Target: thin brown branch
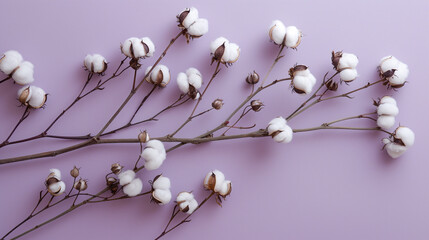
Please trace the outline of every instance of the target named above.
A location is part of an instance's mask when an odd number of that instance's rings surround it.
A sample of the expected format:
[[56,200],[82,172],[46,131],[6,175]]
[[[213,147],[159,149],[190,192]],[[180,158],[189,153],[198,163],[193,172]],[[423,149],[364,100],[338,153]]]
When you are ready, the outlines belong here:
[[6,139],[0,144],[0,147],[4,146],[10,143],[7,141],[10,139],[21,123],[29,116],[30,112],[30,108],[31,107],[27,106],[24,111],[21,117]]

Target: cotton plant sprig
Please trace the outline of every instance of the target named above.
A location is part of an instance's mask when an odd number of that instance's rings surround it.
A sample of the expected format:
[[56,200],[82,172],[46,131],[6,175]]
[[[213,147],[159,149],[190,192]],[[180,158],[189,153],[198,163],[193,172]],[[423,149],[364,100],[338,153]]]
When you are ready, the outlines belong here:
[[[215,195],[216,203],[220,206],[222,206],[222,199],[226,199],[226,197],[230,195],[232,190],[232,184],[230,180],[226,180],[224,175],[221,171],[217,170],[213,170],[208,173],[204,179],[203,184],[204,188],[210,192],[210,193],[206,198],[202,200],[200,204],[198,202],[195,198],[192,192],[183,191],[179,193],[176,199],[176,205],[173,209],[171,216],[163,231],[160,234],[155,240],[159,239],[185,223],[189,223],[191,221],[190,217],[199,209],[211,198]],[[175,218],[177,217],[180,212],[183,212],[186,216],[180,221],[176,225],[170,226]]]
[[[280,50],[264,78],[259,82],[259,74],[255,72],[249,74],[245,80],[252,88],[251,92],[219,125],[208,131],[204,130],[201,134],[193,138],[182,138],[173,136],[194,118],[207,113],[213,109],[220,110],[224,102],[220,98],[212,102],[210,109],[197,113],[195,111],[203,96],[222,66],[229,66],[238,59],[240,52],[239,46],[221,38],[214,41],[211,48],[212,59],[216,64],[216,69],[198,99],[189,118],[174,132],[163,137],[149,137],[147,131],[140,133],[137,137],[121,139],[107,139],[102,136],[108,135],[146,121],[145,119],[133,123],[136,114],[157,87],[166,87],[171,75],[169,70],[158,65],[172,44],[183,34],[190,40],[190,26],[186,27],[183,22],[180,33],[173,39],[152,67],[147,68],[143,78],[137,82],[137,73],[141,66],[141,61],[150,55],[150,46],[143,40],[130,41],[129,48],[125,47],[122,52],[129,55],[121,63],[130,58],[129,66],[123,69],[134,68],[133,84],[130,93],[122,104],[97,134],[69,138],[82,142],[63,149],[7,159],[1,159],[0,164],[56,155],[97,144],[116,143],[140,143],[141,150],[133,170],[124,170],[120,164],[112,164],[111,171],[106,177],[106,188],[95,194],[82,193],[87,187],[87,181],[74,177],[69,193],[61,200],[45,205],[49,208],[66,200],[71,197],[75,198],[69,209],[23,233],[19,237],[31,232],[86,204],[125,199],[151,194],[153,201],[159,204],[168,203],[171,199],[170,184],[165,180],[156,183],[158,179],[154,179],[151,190],[143,192],[143,184],[136,173],[144,169],[151,170],[160,168],[167,157],[167,153],[184,145],[243,138],[272,137],[276,142],[291,143],[295,133],[331,129],[338,130],[377,131],[388,134],[383,140],[387,154],[394,158],[399,157],[414,144],[414,134],[410,128],[399,126],[393,133],[377,126],[377,119],[371,116],[378,112],[380,105],[387,103],[385,100],[377,102],[377,111],[367,114],[361,114],[324,123],[319,126],[293,130],[293,118],[321,102],[339,98],[350,98],[352,94],[378,84],[384,84],[391,88],[398,88],[403,86],[408,75],[408,67],[392,56],[383,58],[379,66],[380,79],[344,93],[335,95],[334,92],[340,87],[336,78],[340,74],[340,82],[351,82],[350,78],[341,77],[341,72],[350,69],[355,69],[357,64],[356,58],[349,56],[343,60],[346,67],[338,67],[343,53],[338,61],[331,59],[336,72],[328,77],[328,72],[323,78],[319,78],[319,87],[315,89],[318,81],[306,65],[297,65],[292,67],[289,73],[285,73],[285,77],[267,83],[269,73],[283,56],[281,55],[284,48],[296,48],[301,43],[302,33],[294,26],[283,32],[280,23],[272,24],[269,29],[270,39],[280,46]],[[248,114],[260,112],[263,107],[262,101],[254,98],[262,91],[287,81],[294,90],[292,94],[309,97],[286,117],[277,117],[257,131],[233,135],[226,134],[229,129],[234,128],[246,130],[250,127],[236,127],[240,120]],[[217,196],[217,204],[232,191],[231,183],[224,179],[223,174],[217,171],[211,171],[204,181],[206,189],[212,192],[207,199],[198,204],[190,192],[179,194],[176,200],[178,204],[172,212],[179,211],[192,214],[212,196]],[[152,89],[143,99],[128,123],[116,129],[105,131],[140,87],[148,82]],[[146,120],[152,121],[164,112],[179,106],[194,97],[190,90],[196,84],[188,79],[181,78],[179,88],[182,93],[177,100]],[[360,118],[374,120],[374,127],[345,127],[336,125],[344,121]],[[380,111],[379,116],[394,116],[392,105]],[[90,63],[85,67],[91,77],[97,70]],[[60,194],[62,185],[52,185],[52,192]],[[88,195],[87,199],[77,203],[78,196]],[[177,144],[166,149],[164,144],[172,141]],[[179,22],[187,18],[183,12],[178,15]],[[48,192],[43,195],[41,191],[38,207]],[[195,13],[189,9],[188,15],[193,16],[195,22]],[[175,227],[168,229],[170,221],[164,231],[172,231]],[[190,215],[188,215],[178,226],[186,222]],[[188,92],[183,90],[186,82],[188,86]],[[138,45],[134,53],[133,41]],[[74,188],[79,193],[71,194]],[[22,224],[18,224],[8,235]],[[220,130],[225,130],[223,134],[218,135]],[[141,159],[145,160],[143,164],[139,164]],[[58,182],[65,181],[57,177]],[[235,118],[233,124],[229,123]],[[51,194],[53,199],[57,196]],[[30,218],[34,217],[32,212]]]

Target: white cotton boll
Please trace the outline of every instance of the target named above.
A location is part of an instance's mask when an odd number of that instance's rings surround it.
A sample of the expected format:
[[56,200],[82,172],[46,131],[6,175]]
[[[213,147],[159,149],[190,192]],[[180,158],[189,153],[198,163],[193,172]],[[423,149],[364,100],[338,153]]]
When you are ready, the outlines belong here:
[[38,87],[34,86],[30,86],[31,90],[31,96],[28,102],[29,105],[33,108],[39,108],[43,106],[46,101],[46,92],[42,89]]
[[399,139],[403,142],[406,147],[411,147],[414,143],[415,139],[415,135],[413,131],[409,128],[400,126],[402,127],[398,127],[395,132],[395,138]]
[[223,62],[229,63],[233,63],[238,60],[240,51],[240,49],[238,45],[234,43],[227,43],[229,44],[225,44],[225,50],[222,59]]
[[286,28],[284,24],[279,20],[274,20],[276,21],[273,21],[270,27],[269,32],[270,39],[275,43],[279,45],[283,44],[285,38],[286,32]]
[[294,48],[298,46],[300,42],[301,34],[300,30],[294,26],[288,26],[286,29],[286,38],[285,45],[288,47]]
[[193,198],[194,200],[194,195],[192,193],[188,192],[180,192],[177,197],[176,200],[176,202],[191,201]]
[[48,190],[52,195],[56,196],[60,195],[65,192],[66,188],[66,186],[64,182],[62,181],[58,181],[60,182],[53,183],[48,186]]
[[92,67],[93,59],[93,55],[88,54],[84,59],[84,65],[87,70],[91,71]]
[[155,189],[161,189],[165,190],[170,189],[171,185],[170,179],[167,177],[163,177],[165,176],[160,175],[153,183],[152,187]]
[[388,103],[392,104],[397,105],[396,101],[393,97],[389,96],[385,96],[380,99],[380,104]]
[[[18,98],[21,103],[25,105],[26,105],[30,98],[31,98],[32,94],[31,87],[27,86],[26,86],[22,87],[22,88],[18,90]],[[26,92],[24,95],[23,92],[26,91]]]
[[34,65],[31,63],[27,61],[25,61],[21,63],[20,62],[19,66],[14,72],[12,76],[13,79],[17,84],[22,85],[26,85],[32,83],[34,80],[34,76],[33,78],[34,72]]
[[380,115],[384,115],[397,116],[399,114],[399,110],[396,104],[388,103],[383,103],[379,105],[377,109],[377,114]]
[[267,128],[269,135],[273,134],[273,133],[278,131],[285,126],[286,126],[287,122],[283,117],[279,117],[272,119],[269,123]]
[[130,183],[135,177],[136,174],[135,173],[133,170],[128,170],[123,172],[118,175],[119,180],[119,184],[123,186]]
[[102,56],[98,54],[94,54],[92,59],[93,61],[93,72],[96,73],[101,73],[105,71],[107,67],[107,63],[106,59]]
[[155,189],[152,194],[153,198],[155,198],[156,199],[158,204],[160,205],[164,205],[169,203],[172,197],[171,192],[171,191],[167,189],[168,190],[159,189]]
[[219,47],[223,44],[225,43],[229,43],[229,42],[226,38],[222,37],[220,37],[211,42],[210,47],[212,55],[213,54],[214,54],[218,47]]
[[297,90],[301,91],[306,94],[307,94],[311,93],[313,86],[312,82],[311,81],[308,77],[300,76],[295,76],[293,79],[293,85],[296,91]]
[[14,50],[9,50],[3,54],[4,56],[0,58],[0,71],[1,71],[7,75],[10,75],[19,65],[23,60],[23,59],[20,53]]
[[383,116],[379,116],[377,120],[377,126],[378,126],[383,129],[388,129],[394,126],[395,122],[395,117],[393,116],[387,116],[381,115]]
[[340,79],[344,81],[345,82],[350,82],[356,79],[358,75],[357,70],[355,69],[345,69],[340,72]]
[[[223,173],[218,170],[214,170],[214,171],[209,172],[206,176],[204,180],[204,185],[206,189],[212,190],[216,192],[219,192],[222,186],[222,184],[225,180],[225,177]],[[214,177],[214,186],[209,186],[210,180],[213,180]]]
[[201,87],[202,83],[202,76],[199,70],[195,68],[189,68],[188,70],[187,68],[186,75],[187,75],[189,84],[193,86],[194,88],[198,89]]
[[185,28],[189,28],[191,24],[193,24],[198,18],[198,10],[194,7],[192,7],[188,9],[183,10],[185,11],[189,11],[186,17],[185,19],[184,17],[182,24]]
[[280,132],[273,137],[274,141],[278,142],[279,143],[288,143],[292,141],[293,137],[293,132],[292,128],[290,128],[287,124],[280,129],[279,130]]
[[193,37],[200,37],[207,33],[209,29],[208,21],[207,19],[199,18],[193,23],[189,26],[187,30],[188,34],[192,36]]
[[190,214],[194,212],[198,207],[198,202],[194,199],[193,199],[189,201],[189,206],[188,204],[189,210],[188,209],[187,214]]
[[225,196],[229,194],[231,189],[231,181],[227,180],[223,182],[219,191],[219,194],[223,196]]
[[308,78],[308,79],[312,86],[311,88],[313,88],[316,83],[317,80],[316,79],[313,74],[309,73]]
[[404,64],[405,63],[400,63],[395,71],[393,76],[389,78],[389,82],[392,87],[398,86],[402,86],[405,82],[409,74],[409,72],[408,65]]
[[145,44],[146,44],[147,49],[145,49],[145,57],[152,57],[155,51],[155,46],[151,39],[148,37],[143,37],[142,39],[141,37],[141,41]]
[[163,143],[158,140],[151,140],[147,142],[146,146],[141,155],[144,160],[145,158],[145,165],[144,165],[147,170],[153,170],[159,168],[162,164],[166,157],[166,154],[165,149]]
[[[150,75],[150,81],[152,84],[156,84],[162,87],[165,87],[169,82],[171,78],[169,68],[164,65],[157,65],[152,71]],[[146,75],[150,69],[149,67],[146,71]]]
[[133,49],[134,46],[136,42],[140,41],[139,39],[135,37],[131,37],[131,38],[126,39],[121,46],[121,50],[123,54],[127,56],[127,57],[134,58]]
[[182,72],[180,72],[177,77],[177,84],[181,92],[187,94],[189,90],[189,87],[188,78],[186,74]]
[[383,58],[382,58],[380,62],[380,68],[383,73],[393,69],[397,69],[399,64],[400,63],[398,59],[397,59],[393,56],[387,56]]
[[349,53],[342,53],[342,55],[339,61],[337,68],[339,70],[347,68],[352,68],[352,69],[356,68],[356,67],[359,62],[359,61],[356,55]]
[[390,157],[395,158],[397,158],[401,156],[407,149],[407,147],[397,144],[393,142],[390,142],[385,145],[385,147],[386,151]]
[[128,184],[123,187],[123,191],[127,196],[132,197],[136,196],[141,193],[142,189],[143,189],[143,185],[142,181],[138,178],[135,178]]
[[49,177],[53,177],[57,179],[57,180],[61,180],[61,171],[58,169],[50,169],[50,173]]

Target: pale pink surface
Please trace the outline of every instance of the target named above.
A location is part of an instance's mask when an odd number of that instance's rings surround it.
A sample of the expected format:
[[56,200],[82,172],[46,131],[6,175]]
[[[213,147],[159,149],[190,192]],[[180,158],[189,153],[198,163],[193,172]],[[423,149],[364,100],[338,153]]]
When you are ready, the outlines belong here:
[[[233,182],[233,192],[221,209],[212,200],[192,217],[193,221],[167,235],[167,239],[428,239],[429,201],[427,148],[428,116],[426,92],[428,88],[427,71],[429,4],[424,1],[277,1],[218,1],[211,3],[200,1],[43,1],[3,1],[1,7],[2,35],[0,39],[0,53],[14,48],[35,65],[35,84],[50,93],[46,109],[34,112],[17,131],[13,139],[34,135],[47,126],[75,96],[83,84],[86,74],[81,67],[87,53],[100,53],[110,62],[108,75],[122,58],[118,44],[130,36],[149,36],[156,45],[155,57],[144,61],[143,68],[153,63],[170,40],[178,31],[174,17],[185,7],[196,6],[201,16],[209,20],[209,34],[188,44],[182,39],[172,47],[162,62],[171,69],[173,80],[167,88],[156,92],[138,117],[143,118],[167,105],[178,96],[179,91],[174,80],[178,73],[192,66],[201,70],[206,84],[215,66],[210,66],[209,43],[222,35],[241,46],[240,59],[230,68],[222,70],[200,106],[200,110],[207,109],[212,100],[219,97],[225,100],[225,107],[193,121],[177,136],[194,136],[214,127],[250,92],[244,80],[247,73],[254,70],[264,76],[278,50],[268,39],[267,29],[273,19],[280,19],[287,25],[295,25],[303,30],[304,37],[298,51],[288,50],[268,80],[285,77],[288,69],[296,63],[308,65],[319,82],[326,71],[333,72],[330,62],[330,52],[335,49],[355,53],[359,58],[359,78],[349,86],[341,85],[342,89],[352,89],[377,79],[376,67],[380,58],[391,54],[409,65],[411,72],[408,84],[397,92],[378,86],[357,94],[353,100],[345,99],[324,103],[289,122],[293,128],[312,127],[326,121],[373,111],[372,100],[390,93],[397,99],[400,112],[396,120],[416,131],[416,144],[401,158],[392,161],[381,149],[383,134],[376,132],[325,131],[297,134],[289,145],[277,144],[269,138],[222,142],[183,147],[170,153],[160,170],[138,173],[144,181],[144,190],[149,188],[148,180],[160,173],[171,178],[173,196],[184,190],[193,190],[199,202],[208,194],[201,186],[205,173],[217,167]],[[75,165],[81,168],[81,176],[90,180],[88,192],[96,192],[103,187],[103,177],[113,162],[120,162],[130,168],[138,155],[138,146],[131,143],[90,147],[53,158],[0,166],[2,189],[0,196],[0,236],[24,218],[32,209],[50,168],[60,168],[69,187],[72,181],[67,172]],[[152,239],[161,232],[169,217],[173,204],[158,206],[149,203],[148,196],[136,199],[86,206],[34,232],[23,239],[108,239],[131,238]],[[95,93],[77,105],[52,129],[52,133],[66,135],[96,133],[122,102],[131,87],[132,72],[128,71],[123,77],[110,83],[104,91]],[[239,125],[246,126],[255,123],[263,129],[274,116],[287,115],[306,98],[292,93],[285,83],[258,96],[266,106],[260,113],[250,115]],[[16,93],[19,87],[10,82],[0,85],[0,136],[5,137],[22,114],[23,108],[17,108]],[[191,103],[162,116],[160,121],[118,133],[115,137],[135,137],[141,129],[148,129],[152,136],[163,136],[177,128],[193,108]],[[1,158],[60,148],[73,142],[66,141],[44,140],[0,149]],[[111,127],[118,126],[127,120],[150,87],[145,85]],[[42,215],[41,219],[49,219],[61,208]],[[17,233],[36,224],[30,221]]]

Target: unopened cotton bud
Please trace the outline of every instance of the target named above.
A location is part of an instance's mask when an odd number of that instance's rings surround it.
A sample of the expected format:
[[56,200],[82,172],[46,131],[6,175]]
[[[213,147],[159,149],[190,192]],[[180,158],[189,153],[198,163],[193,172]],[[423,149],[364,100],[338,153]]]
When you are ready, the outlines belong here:
[[138,138],[140,143],[145,143],[149,141],[150,139],[150,137],[147,131],[145,129],[144,131],[139,133]]
[[78,180],[80,181],[75,182],[74,186],[73,186],[76,190],[80,191],[84,191],[86,190],[88,186],[87,185],[87,181],[82,179]]
[[57,196],[62,194],[66,190],[66,186],[64,182],[62,181],[58,181],[60,182],[53,183],[49,185],[48,186],[47,191],[54,196]]
[[129,183],[123,187],[123,191],[127,196],[132,197],[136,196],[141,193],[141,192],[143,188],[143,184],[142,182],[139,178],[135,178]]
[[187,32],[191,37],[196,38],[200,37],[207,33],[209,29],[208,20],[206,19],[200,18],[195,21],[195,22],[191,24],[187,30]]
[[189,28],[198,18],[198,11],[196,8],[192,7],[191,8],[187,8],[177,15],[178,23],[179,21],[179,26],[185,28]]
[[166,158],[166,152],[164,146],[162,142],[158,140],[151,140],[147,142],[145,147],[143,151],[142,152],[141,156],[145,161],[144,167],[148,170],[153,170],[158,169]]
[[6,52],[5,52],[1,58],[0,59],[0,71],[1,71],[7,75],[10,75],[13,71],[17,69],[23,60],[23,59],[20,53],[14,50],[10,50]]
[[112,194],[116,193],[118,191],[119,187],[119,183],[116,178],[112,177],[108,177],[106,180],[106,184],[110,190]]
[[157,175],[154,179],[152,184],[152,188],[155,189],[161,189],[165,190],[170,189],[171,185],[170,179],[161,175]]
[[102,73],[107,70],[107,63],[106,59],[102,56],[98,54],[89,55],[89,54],[85,57],[84,61],[84,65],[87,70],[93,73],[101,74]]
[[74,168],[70,171],[70,175],[74,178],[77,178],[79,175],[79,170],[75,165]]
[[176,200],[177,203],[179,207],[180,211],[184,212],[188,214],[192,214],[196,209],[198,207],[198,203],[191,192],[180,192],[177,197]]
[[170,201],[172,197],[171,191],[169,189],[165,190],[161,189],[155,189],[152,193],[152,200],[156,202],[156,203],[160,205],[164,205],[170,202]]
[[119,184],[123,186],[128,184],[132,182],[132,181],[135,177],[136,174],[135,173],[133,170],[126,170],[118,175],[119,180]]
[[224,104],[222,99],[217,99],[212,102],[212,107],[217,110],[220,110]]
[[356,79],[358,75],[357,70],[355,69],[345,69],[340,72],[340,79],[344,81],[345,82],[350,82]]
[[[171,78],[170,74],[170,70],[164,65],[159,65],[155,66],[150,74],[146,79],[149,82],[155,85],[157,85],[161,87],[165,87],[170,81]],[[149,66],[146,70],[146,74],[145,72],[146,76],[152,68],[152,66]]]
[[218,192],[222,189],[222,185],[225,180],[225,177],[223,173],[218,170],[214,170],[214,171],[209,172],[206,176],[204,180],[204,187],[208,190],[215,191],[213,192]]
[[111,172],[117,175],[120,173],[123,168],[124,167],[119,164],[119,163],[115,163],[111,165]]
[[114,177],[108,177],[106,180],[106,185],[110,186],[111,185],[117,182],[117,179]]
[[34,76],[33,78],[34,72],[34,65],[31,63],[27,61],[23,61],[25,62],[21,62],[17,68],[13,72],[12,77],[15,82],[16,83],[20,85],[26,85],[31,83],[34,82]]
[[264,104],[259,100],[252,100],[250,105],[253,111],[258,112],[263,108]]
[[330,81],[325,82],[325,85],[328,90],[332,91],[336,91],[338,88],[338,83],[333,80],[328,80]]
[[135,37],[133,37],[123,41],[125,42],[121,45],[121,49],[122,53],[128,57],[136,59],[141,58],[149,57],[153,56],[153,54],[155,50],[155,46],[151,40],[149,39],[151,38],[145,37],[140,39]]
[[260,78],[259,74],[254,71],[252,72],[254,73],[249,73],[249,74],[246,78],[246,82],[249,84],[254,84],[258,83]]

